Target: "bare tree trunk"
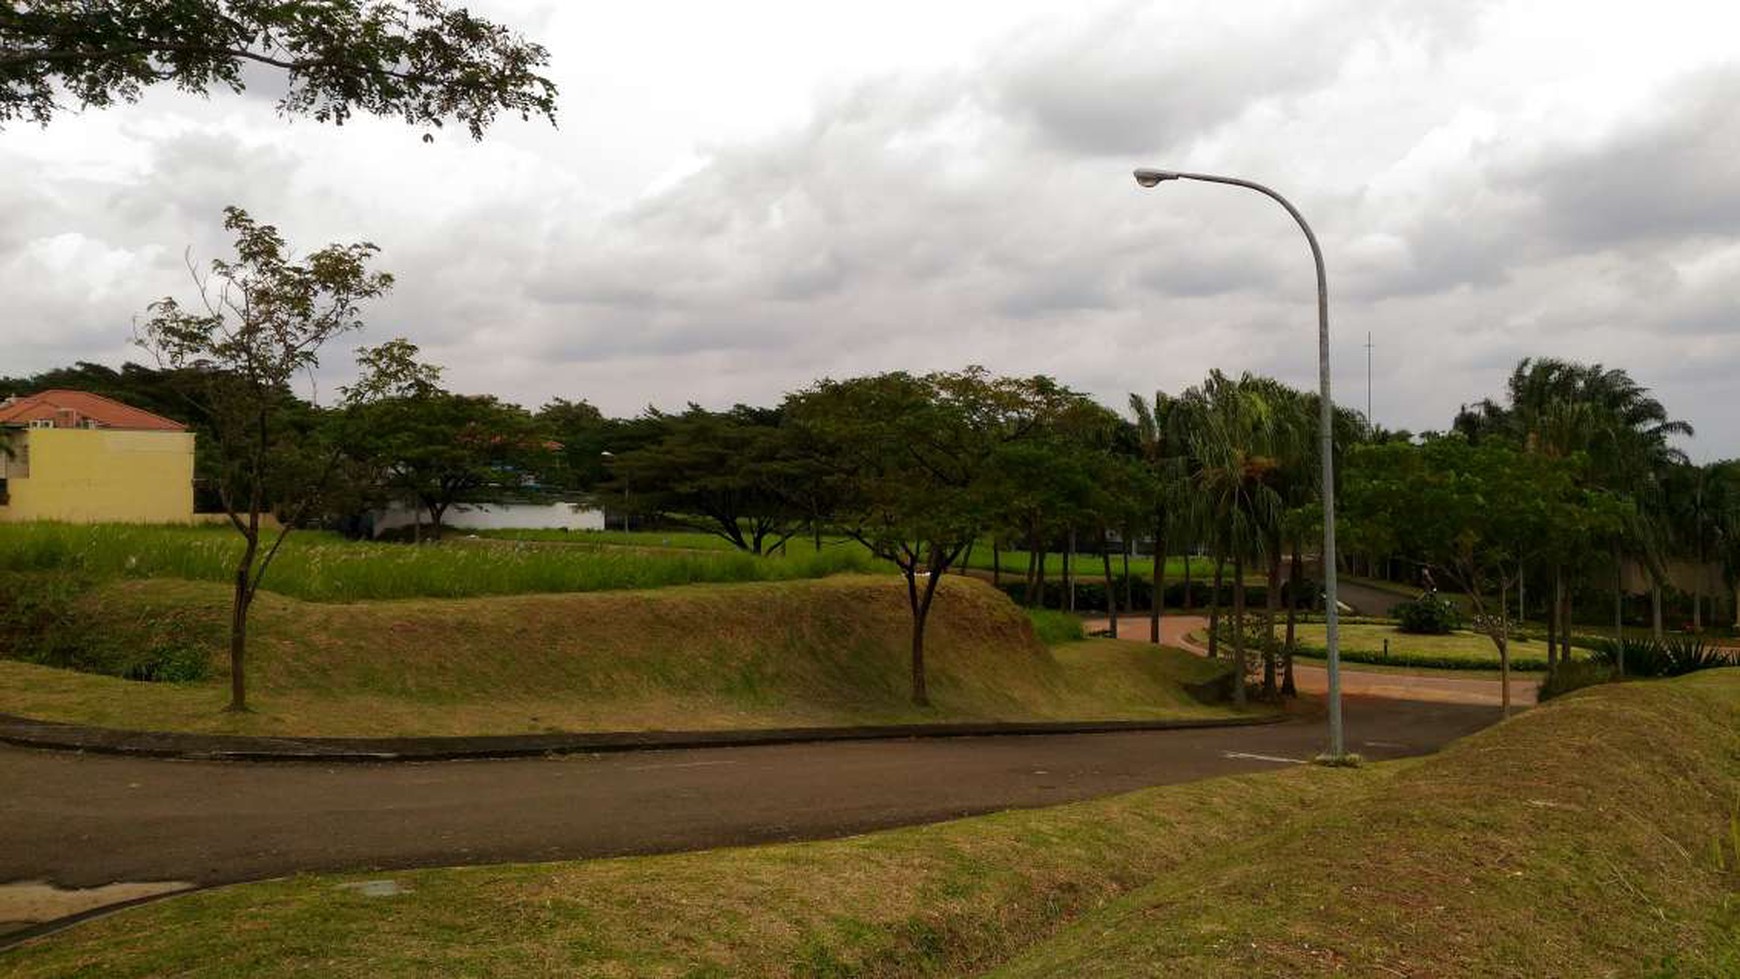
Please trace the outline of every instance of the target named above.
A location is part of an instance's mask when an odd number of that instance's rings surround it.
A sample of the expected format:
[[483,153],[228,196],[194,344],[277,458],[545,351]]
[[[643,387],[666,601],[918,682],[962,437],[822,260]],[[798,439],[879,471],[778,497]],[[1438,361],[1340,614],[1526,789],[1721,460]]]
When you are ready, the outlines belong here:
[[1264,611],[1264,647],[1263,651],[1264,671],[1262,691],[1264,698],[1272,701],[1278,699],[1279,692],[1278,683],[1275,627],[1280,597],[1280,579],[1282,563],[1281,550],[1277,539],[1271,549],[1266,587]]
[[911,674],[913,703],[917,706],[929,707],[924,655],[925,627],[941,575],[935,566],[937,559],[933,553],[931,573],[927,576],[922,596],[916,582],[917,562],[906,574],[913,624],[911,638]]
[[1568,586],[1564,589],[1562,601],[1561,659],[1568,661],[1571,655],[1571,640],[1573,611],[1572,592]]
[[1297,697],[1294,670],[1294,657],[1296,645],[1296,610],[1303,571],[1302,557],[1299,543],[1296,538],[1292,544],[1287,593],[1285,635],[1281,692],[1284,697]]
[[1652,636],[1658,642],[1665,640],[1665,634],[1663,612],[1663,591],[1661,583],[1652,576]]
[[1105,584],[1106,598],[1109,616],[1110,636],[1115,639],[1119,637],[1119,613],[1117,596],[1112,574],[1112,565],[1109,552],[1109,543],[1105,529],[1101,528],[1100,546]]
[[1194,607],[1192,589],[1193,591],[1192,574],[1192,560],[1193,556],[1187,547],[1184,557],[1183,595],[1181,605],[1181,611],[1186,614],[1190,613]]
[[1046,608],[1046,593],[1049,552],[1048,544],[1041,534],[1037,547],[1037,570],[1035,583],[1036,607],[1041,608]]
[[994,585],[1000,587],[1001,583],[1001,556],[1000,541],[994,538],[993,541],[993,581]]
[[1247,662],[1243,628],[1245,605],[1245,594],[1243,576],[1243,553],[1235,548],[1233,558],[1233,621],[1232,628],[1234,659],[1234,706],[1241,709],[1247,704],[1246,677]]
[[1152,591],[1150,615],[1150,642],[1157,645],[1161,643],[1161,621],[1164,603],[1166,550],[1164,535],[1157,524],[1152,559],[1151,584]]
[[1506,605],[1506,590],[1501,579],[1500,607],[1497,642],[1500,661],[1501,701],[1503,716],[1507,718],[1511,715],[1510,666],[1508,651],[1508,615]]
[[1624,640],[1623,621],[1623,600],[1624,596],[1623,585],[1623,559],[1615,547],[1615,580],[1614,623],[1614,640],[1618,642]]
[[245,653],[247,629],[247,616],[252,597],[252,571],[258,548],[258,531],[245,535],[245,548],[236,568],[233,593],[230,638],[231,701],[226,710],[232,712],[246,712]]
[[1210,620],[1209,629],[1209,642],[1208,657],[1217,658],[1219,650],[1219,637],[1220,607],[1219,598],[1222,584],[1223,558],[1217,546],[1213,559],[1215,570],[1213,578],[1213,591],[1209,605]]
[[967,546],[958,564],[958,571],[963,577],[968,574],[970,567],[970,562],[972,554],[976,541]]
[[1076,580],[1073,569],[1073,561],[1076,549],[1076,528],[1072,525],[1067,529],[1062,574],[1063,583],[1066,593],[1066,609],[1072,613],[1076,611]]
[[1549,595],[1546,611],[1547,660],[1549,673],[1556,669],[1558,664],[1558,641],[1559,591],[1561,584],[1559,567],[1555,564],[1554,571],[1553,587]]
[[1133,585],[1130,573],[1130,560],[1133,544],[1131,529],[1127,524],[1121,531],[1121,552],[1124,593],[1123,609],[1133,613],[1136,607],[1134,601]]

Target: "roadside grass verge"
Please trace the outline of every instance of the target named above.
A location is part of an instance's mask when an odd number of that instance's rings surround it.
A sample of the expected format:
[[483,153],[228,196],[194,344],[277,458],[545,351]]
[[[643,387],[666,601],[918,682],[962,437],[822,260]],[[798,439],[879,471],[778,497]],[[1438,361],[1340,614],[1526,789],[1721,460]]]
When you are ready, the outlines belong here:
[[227,697],[227,591],[222,585],[166,579],[99,583],[77,598],[68,618],[110,646],[154,648],[168,629],[179,645],[204,650],[209,666],[204,680],[184,683],[144,683],[0,659],[0,711],[45,719],[123,728],[307,736],[412,736],[616,730],[683,730],[1000,720],[1081,720],[1227,716],[1228,710],[1195,702],[1181,684],[1200,682],[1201,662],[1183,651],[1094,641],[1046,648],[1020,609],[982,582],[950,577],[941,588],[927,635],[931,708],[915,708],[909,700],[909,613],[902,583],[883,576],[839,576],[817,581],[706,585],[638,591],[348,603],[314,603],[262,593],[250,618],[250,714],[222,713]]
[[1397,773],[1380,792],[1325,809],[1282,830],[1209,856],[1182,873],[1165,876],[1019,959],[997,976],[1295,976],[1299,975],[1728,976],[1740,968],[1740,877],[1733,870],[1734,821],[1740,818],[1740,669],[1674,680],[1619,684],[1579,692],[1458,743],[1437,757]]
[[[1499,659],[1496,649],[1486,635],[1460,630],[1446,635],[1427,635],[1404,633],[1394,625],[1373,624],[1344,624],[1340,626],[1340,653],[1344,661],[1396,666],[1454,670],[1499,670]],[[1510,648],[1511,670],[1523,672],[1544,672],[1547,666],[1545,644],[1512,637]],[[1296,626],[1300,657],[1318,659],[1325,658],[1326,630],[1320,623],[1301,623]],[[1587,655],[1579,649],[1575,655]]]
[[[430,597],[460,597],[654,588],[695,583],[793,580],[883,570],[881,563],[854,549],[795,550],[785,557],[760,557],[736,552],[654,551],[624,548],[574,548],[458,540],[419,546],[352,542],[331,533],[300,531],[290,536],[265,578],[262,589],[311,601],[333,602]],[[20,523],[0,525],[0,572],[71,572],[94,578],[178,578],[200,581],[229,582],[243,545],[238,535],[225,526],[174,528],[119,524],[91,525]]]
[[[1000,814],[840,840],[653,857],[357,875],[313,875],[189,895],[125,911],[0,954],[0,966],[14,975],[359,975],[956,976],[999,968],[1008,976],[1441,976],[1731,975],[1740,958],[1730,826],[1740,785],[1740,670],[1583,691],[1457,743],[1435,757],[1349,769],[1308,767],[1159,788],[1054,808]],[[406,887],[396,898],[368,898],[338,885],[388,875]]]

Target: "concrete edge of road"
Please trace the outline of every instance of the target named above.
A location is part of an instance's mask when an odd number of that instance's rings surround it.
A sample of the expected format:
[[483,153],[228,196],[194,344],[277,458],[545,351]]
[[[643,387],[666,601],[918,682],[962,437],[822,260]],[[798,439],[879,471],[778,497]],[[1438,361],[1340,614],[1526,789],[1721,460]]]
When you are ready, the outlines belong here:
[[845,741],[1077,734],[1224,728],[1278,723],[1293,715],[1278,712],[1221,718],[1068,722],[999,722],[697,731],[596,732],[456,737],[377,738],[273,737],[141,731],[93,727],[0,714],[0,742],[22,747],[146,757],[256,762],[275,761],[337,763],[406,762],[523,758],[549,755],[750,746]]

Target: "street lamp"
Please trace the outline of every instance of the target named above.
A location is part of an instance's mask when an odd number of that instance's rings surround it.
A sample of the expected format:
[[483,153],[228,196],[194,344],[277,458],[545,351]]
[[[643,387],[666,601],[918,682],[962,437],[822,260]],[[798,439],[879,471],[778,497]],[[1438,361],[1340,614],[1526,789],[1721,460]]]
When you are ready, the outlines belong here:
[[1225,176],[1142,168],[1134,171],[1135,180],[1144,188],[1152,188],[1169,180],[1190,180],[1231,185],[1254,190],[1276,201],[1295,219],[1307,239],[1315,265],[1318,295],[1321,452],[1321,473],[1324,520],[1323,562],[1325,579],[1328,690],[1330,733],[1330,758],[1339,760],[1346,755],[1343,735],[1339,667],[1339,646],[1333,469],[1333,405],[1331,393],[1326,275],[1321,249],[1315,235],[1303,216],[1286,198],[1268,187],[1251,181]]

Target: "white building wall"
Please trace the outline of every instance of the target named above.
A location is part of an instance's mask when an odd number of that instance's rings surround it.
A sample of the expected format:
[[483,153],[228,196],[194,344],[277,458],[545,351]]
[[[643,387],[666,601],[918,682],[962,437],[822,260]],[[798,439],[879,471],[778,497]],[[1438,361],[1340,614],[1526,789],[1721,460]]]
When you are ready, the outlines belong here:
[[[602,510],[569,503],[537,504],[514,503],[510,504],[473,504],[449,509],[442,520],[444,528],[457,530],[540,529],[605,530],[604,517]],[[376,511],[373,533],[377,536],[386,531],[412,526],[417,518],[411,508],[395,505],[384,511]],[[426,512],[421,519],[426,526],[428,519]]]

